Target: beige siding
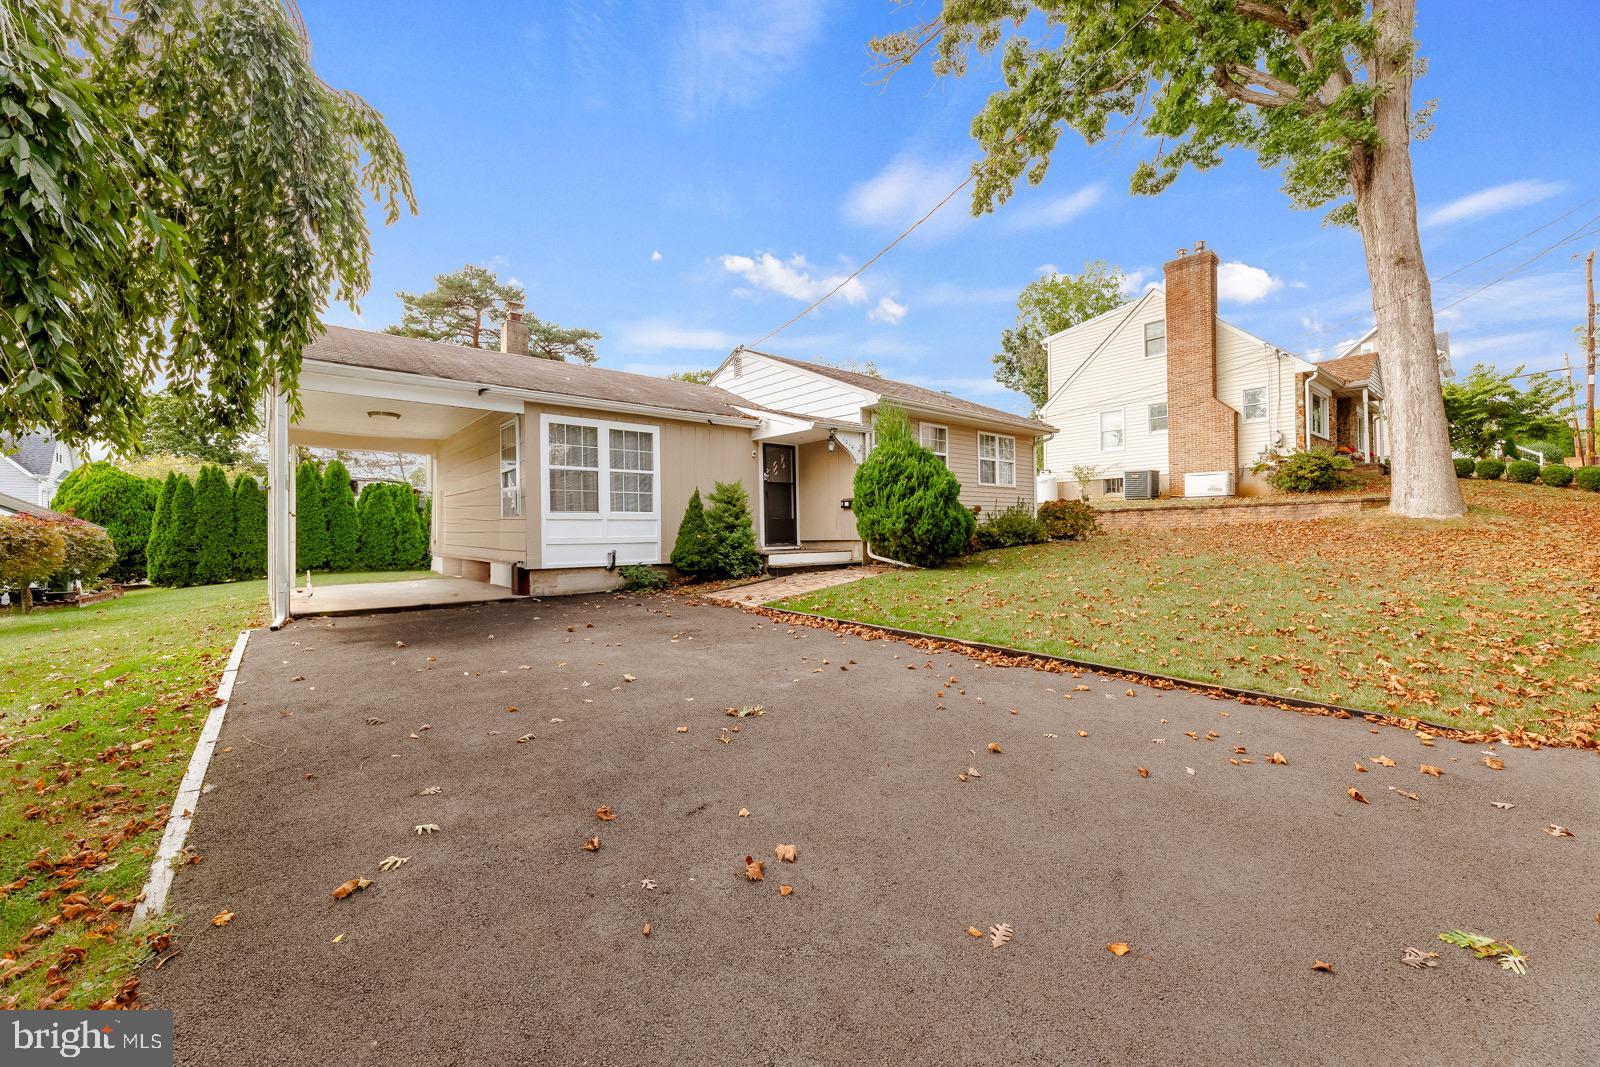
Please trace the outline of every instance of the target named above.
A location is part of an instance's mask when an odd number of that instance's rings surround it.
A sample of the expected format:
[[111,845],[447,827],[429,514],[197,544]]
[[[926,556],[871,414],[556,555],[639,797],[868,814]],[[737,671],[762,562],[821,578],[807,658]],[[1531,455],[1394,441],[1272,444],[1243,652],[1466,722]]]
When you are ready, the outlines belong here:
[[814,442],[798,446],[796,459],[799,537],[803,543],[858,540],[854,512],[841,507],[842,500],[852,497],[856,462],[842,446],[829,453],[825,442]]
[[[938,422],[930,419],[917,422],[916,432],[920,435],[921,423],[946,426],[949,432],[949,466],[961,484],[960,501],[968,507],[980,507],[984,513],[1002,510],[1018,503],[1034,504],[1035,490],[1034,438],[1027,435],[952,422]],[[978,434],[994,432],[1015,438],[1016,484],[1012,486],[983,485],[979,483]]]
[[492,412],[438,444],[436,463],[434,555],[513,564],[526,559],[527,519],[501,517],[498,486],[499,428],[512,415]]

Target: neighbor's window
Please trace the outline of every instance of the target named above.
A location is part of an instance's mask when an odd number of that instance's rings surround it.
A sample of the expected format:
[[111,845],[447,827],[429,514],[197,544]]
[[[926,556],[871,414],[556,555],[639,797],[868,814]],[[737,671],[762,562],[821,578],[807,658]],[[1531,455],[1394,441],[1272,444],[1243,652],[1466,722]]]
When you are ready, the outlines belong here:
[[1148,428],[1150,433],[1165,433],[1168,429],[1168,406],[1167,402],[1148,405]]
[[517,517],[521,514],[519,436],[517,419],[513,419],[501,425],[499,432],[499,477],[500,509],[502,517]]
[[948,429],[943,426],[925,423],[920,425],[920,442],[922,446],[936,455],[949,467],[948,440]]
[[649,431],[611,429],[609,433],[610,511],[614,513],[652,513],[654,509],[654,434]]
[[1318,393],[1313,393],[1312,397],[1311,420],[1311,429],[1313,434],[1327,438],[1328,406],[1328,397]]
[[597,427],[574,424],[550,423],[548,429],[549,499],[551,513],[596,513],[600,511],[599,488],[599,431]]
[[1100,416],[1100,443],[1102,451],[1119,450],[1124,446],[1124,421],[1122,409],[1112,411],[1102,412]]
[[1243,419],[1248,422],[1265,420],[1268,414],[1267,399],[1267,391],[1266,387],[1247,389],[1243,391]]
[[1144,327],[1144,337],[1145,355],[1149,357],[1166,355],[1166,325],[1164,319],[1146,323]]
[[979,453],[979,483],[983,485],[1012,486],[1016,485],[1015,441],[1014,437],[980,433],[978,437]]

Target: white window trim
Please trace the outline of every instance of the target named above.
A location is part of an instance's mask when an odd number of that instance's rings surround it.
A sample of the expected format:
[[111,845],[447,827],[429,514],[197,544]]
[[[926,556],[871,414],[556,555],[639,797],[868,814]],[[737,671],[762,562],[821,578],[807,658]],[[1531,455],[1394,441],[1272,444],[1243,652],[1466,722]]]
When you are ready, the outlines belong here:
[[[1142,332],[1143,354],[1145,358],[1154,358],[1158,356],[1165,357],[1167,350],[1167,326],[1165,318],[1145,321]],[[1148,335],[1148,327],[1159,323],[1162,327],[1162,332],[1160,338],[1162,345],[1162,350],[1158,353],[1151,353],[1150,348],[1150,343],[1153,339]]]
[[[504,519],[519,519],[524,517],[526,510],[521,449],[522,441],[521,416],[514,416],[498,425],[496,437],[497,459],[497,493],[499,500],[500,517]],[[503,482],[503,476],[506,470],[503,445],[504,433],[509,426],[512,430],[515,452],[512,467],[515,473],[514,493],[508,494]],[[509,495],[517,510],[512,514],[507,514],[506,508]]]
[[[1115,409],[1105,409],[1097,412],[1097,442],[1101,453],[1125,451],[1127,444],[1127,428],[1124,408],[1119,407]],[[1121,422],[1122,443],[1115,447],[1107,448],[1104,443],[1104,416],[1113,412],[1117,413]]]
[[[1332,394],[1313,385],[1311,389],[1312,398],[1311,405],[1306,414],[1308,433],[1312,436],[1325,440],[1331,441],[1332,399]],[[1318,399],[1322,400],[1324,415],[1323,426],[1320,432],[1315,428],[1315,412]]]
[[[589,418],[543,413],[540,419],[540,513],[545,521],[583,518],[659,519],[661,512],[661,431],[658,424],[604,421]],[[553,511],[550,507],[550,454],[548,428],[554,424],[585,426],[596,428],[599,456],[598,501],[600,510],[596,512]],[[610,507],[610,476],[611,472],[609,434],[611,429],[651,433],[654,474],[651,512],[612,511]]]
[[[1170,401],[1147,404],[1147,433],[1154,435],[1167,435],[1170,427]],[[1161,428],[1156,428],[1152,425],[1154,417],[1153,408],[1158,404],[1168,409],[1164,415],[1168,425]],[[1126,442],[1126,431],[1124,427],[1124,439]]]
[[[919,424],[918,440],[922,446],[932,452],[944,462],[947,468],[950,466],[949,454],[950,438],[950,430],[946,425],[924,422]],[[928,441],[925,434],[926,430],[943,430],[945,437],[945,450],[941,452],[934,448]]]
[[[1242,389],[1241,394],[1241,406],[1240,410],[1243,421],[1250,423],[1267,421],[1269,410],[1269,389],[1265,386]],[[1253,417],[1248,414],[1251,405],[1248,398],[1251,392],[1257,392],[1261,394],[1260,407],[1263,413]]]
[[[1017,453],[1015,436],[981,432],[978,435],[978,484],[987,486],[1016,487]],[[995,440],[995,455],[991,458],[994,465],[996,480],[985,481],[982,475],[984,458],[982,451],[984,438]],[[1001,440],[1011,441],[1012,456],[1009,461],[1001,458],[999,444]],[[998,481],[1001,464],[1007,462],[1011,464],[1011,479],[1007,481]]]

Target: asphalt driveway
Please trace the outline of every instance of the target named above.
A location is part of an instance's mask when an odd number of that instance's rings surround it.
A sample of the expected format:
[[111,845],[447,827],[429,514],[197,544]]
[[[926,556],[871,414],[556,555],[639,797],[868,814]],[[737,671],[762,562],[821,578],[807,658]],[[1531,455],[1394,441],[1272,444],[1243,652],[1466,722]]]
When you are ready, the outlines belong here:
[[[1600,762],[1593,753],[1496,749],[1506,769],[1485,767],[1482,748],[1208,698],[923,654],[908,645],[786,627],[738,610],[671,600],[599,597],[304,622],[252,637],[189,843],[204,859],[179,871],[170,906],[183,915],[175,958],[144,976],[144,1006],[174,1008],[180,1064],[1261,1063],[1594,1063],[1599,1052]],[[1457,926],[1513,941],[1529,958],[1521,978],[1435,939]],[[1407,945],[1441,952],[1436,969],[1412,970],[1398,962]],[[1003,948],[967,933],[999,922],[1015,930]],[[374,883],[340,901],[330,891],[357,875]],[[745,855],[767,860],[764,882],[743,878]],[[796,845],[798,863],[776,862],[777,843]],[[764,714],[736,719],[723,710],[760,704]],[[390,874],[378,869],[389,855],[412,857]]]

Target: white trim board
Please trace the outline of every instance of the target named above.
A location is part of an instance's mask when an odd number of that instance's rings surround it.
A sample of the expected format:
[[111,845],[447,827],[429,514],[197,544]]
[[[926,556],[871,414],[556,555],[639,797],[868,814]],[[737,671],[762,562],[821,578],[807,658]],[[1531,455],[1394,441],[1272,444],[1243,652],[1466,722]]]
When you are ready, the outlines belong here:
[[201,795],[206,772],[221,730],[233,686],[251,631],[246,630],[239,634],[217,689],[218,702],[206,719],[185,774],[180,784],[149,876],[131,918],[130,929],[136,929],[152,916],[164,913],[166,901],[175,873],[175,862],[181,853]]

